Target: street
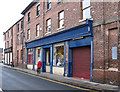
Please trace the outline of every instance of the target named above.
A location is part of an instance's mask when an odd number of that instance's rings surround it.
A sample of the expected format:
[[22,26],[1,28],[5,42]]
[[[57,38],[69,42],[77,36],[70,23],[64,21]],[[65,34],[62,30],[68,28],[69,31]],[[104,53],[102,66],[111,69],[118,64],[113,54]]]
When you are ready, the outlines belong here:
[[[2,74],[2,78],[1,77],[0,81],[2,81],[2,88],[3,92],[9,92],[5,90],[9,90],[10,92],[16,91],[15,92],[17,91],[21,92],[26,91],[30,92],[29,91],[35,92],[35,90],[39,92],[40,90],[45,91],[51,90],[54,91],[52,90],[56,91],[54,90],[58,91],[59,90],[63,92],[64,89],[65,91],[65,92],[69,91],[70,92],[77,92],[75,91],[80,92],[97,92],[99,91],[95,91],[88,89],[76,87],[75,86],[63,83],[60,83],[56,81],[52,81],[48,79],[42,78],[38,76],[33,76],[35,75],[25,73],[18,71],[14,70],[4,67],[0,66],[2,67],[1,70],[2,68],[2,73],[1,72],[0,75]],[[11,89],[12,91],[10,91]]]

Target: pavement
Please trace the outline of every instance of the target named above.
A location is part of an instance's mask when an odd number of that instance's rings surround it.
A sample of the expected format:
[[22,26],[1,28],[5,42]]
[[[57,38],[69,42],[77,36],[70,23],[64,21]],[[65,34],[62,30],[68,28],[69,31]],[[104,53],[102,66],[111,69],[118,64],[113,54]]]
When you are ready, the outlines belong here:
[[70,84],[84,87],[92,89],[101,90],[103,91],[101,92],[120,92],[120,87],[118,86],[111,85],[107,84],[104,84],[92,82],[87,81],[74,78],[66,77],[54,74],[45,73],[41,72],[41,74],[37,74],[36,71],[32,70],[24,69],[16,67],[6,66],[8,65],[2,65],[5,67],[10,68],[15,70],[24,72],[39,76],[46,78],[52,79],[53,80],[60,81],[61,82]]

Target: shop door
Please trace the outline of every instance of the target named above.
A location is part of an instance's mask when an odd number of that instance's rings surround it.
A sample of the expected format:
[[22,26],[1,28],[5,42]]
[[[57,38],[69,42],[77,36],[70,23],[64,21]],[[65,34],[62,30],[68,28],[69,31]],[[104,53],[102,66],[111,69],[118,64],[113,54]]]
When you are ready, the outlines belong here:
[[48,49],[45,49],[45,60],[46,68],[46,72],[50,72],[50,48],[46,48]]
[[73,48],[73,77],[77,77],[85,79],[90,79],[90,71],[91,67],[90,69],[91,65],[90,66],[91,62],[91,47],[90,46],[87,46],[83,47]]

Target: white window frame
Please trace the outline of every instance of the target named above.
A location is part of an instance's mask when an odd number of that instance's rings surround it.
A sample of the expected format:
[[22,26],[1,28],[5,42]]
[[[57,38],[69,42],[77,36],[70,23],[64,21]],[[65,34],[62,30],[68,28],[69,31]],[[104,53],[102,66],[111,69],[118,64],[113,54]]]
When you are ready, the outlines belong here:
[[40,29],[40,25],[38,23],[36,26],[36,37],[40,36],[39,35]]
[[27,32],[27,40],[30,40],[30,29],[28,29]]
[[83,20],[91,18],[90,10],[91,6],[90,4],[90,0],[82,0],[82,18]]
[[50,18],[46,20],[46,33],[51,33],[51,18]]
[[[58,28],[64,28],[64,14],[64,10],[58,13]],[[61,15],[62,13],[63,15]],[[61,18],[61,16],[62,16],[62,17]]]

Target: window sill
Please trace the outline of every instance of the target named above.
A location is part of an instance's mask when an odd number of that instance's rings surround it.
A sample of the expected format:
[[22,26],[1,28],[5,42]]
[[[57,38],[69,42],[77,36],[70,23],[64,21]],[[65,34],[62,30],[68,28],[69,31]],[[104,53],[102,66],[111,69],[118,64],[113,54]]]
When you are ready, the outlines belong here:
[[34,37],[37,39],[40,37],[38,36]]
[[64,27],[60,27],[62,28],[58,28],[57,31],[64,29]]
[[45,35],[52,33],[50,32],[46,32]]
[[31,41],[29,40],[31,39],[27,39],[27,42]]
[[50,10],[52,9],[50,8],[46,10],[46,13]]
[[36,18],[37,19],[40,15],[37,15]]
[[26,24],[30,24],[30,20],[29,22]]
[[89,20],[93,20],[93,18],[91,17],[87,18],[84,19],[78,21],[80,22],[83,22],[87,20],[88,19]]
[[57,4],[61,3],[62,1],[63,0],[58,0]]

